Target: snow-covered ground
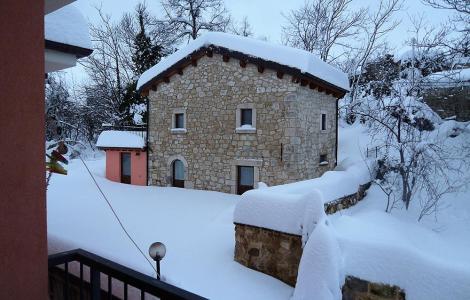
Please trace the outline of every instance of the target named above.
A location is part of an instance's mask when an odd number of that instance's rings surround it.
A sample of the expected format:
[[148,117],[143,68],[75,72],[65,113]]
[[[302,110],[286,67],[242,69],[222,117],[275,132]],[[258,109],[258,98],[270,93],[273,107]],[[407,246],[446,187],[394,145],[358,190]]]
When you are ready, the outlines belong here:
[[[289,286],[269,276],[244,267],[233,260],[234,252],[234,236],[233,211],[239,196],[221,193],[174,188],[142,187],[111,182],[104,178],[105,157],[94,161],[86,161],[100,185],[130,233],[145,253],[152,242],[160,241],[166,244],[167,253],[162,263],[162,274],[168,282],[211,299],[289,299],[293,289]],[[122,232],[105,202],[100,195],[80,160],[72,160],[68,168],[68,176],[53,175],[49,186],[47,204],[49,249],[50,253],[77,248],[82,248],[115,261],[149,275],[154,276],[154,272],[147,262]]]
[[[419,207],[413,206],[409,211],[397,209],[390,214],[385,213],[385,196],[377,186],[372,186],[364,200],[348,210],[341,211],[329,217],[330,221],[338,239],[343,257],[343,271],[345,275],[353,275],[367,280],[398,285],[406,291],[406,299],[469,299],[470,291],[470,191],[466,191],[445,195],[441,201],[440,209],[436,217],[429,216],[420,222],[417,221]],[[361,148],[367,145],[368,137],[363,127],[356,125],[341,129],[340,150],[340,160],[349,157],[360,157]],[[470,138],[470,127],[467,123],[467,131],[456,138],[451,140],[455,143],[460,143]],[[449,126],[466,126],[449,120],[447,124],[443,124],[439,127],[447,130]]]
[[[290,299],[294,292],[292,288],[271,277],[244,267],[233,261],[234,247],[234,234],[233,217],[234,207],[240,200],[239,196],[213,192],[171,188],[133,186],[110,182],[104,178],[104,158],[87,162],[101,186],[137,243],[145,251],[152,242],[161,241],[167,245],[167,254],[162,263],[162,274],[168,282],[212,299]],[[336,237],[340,250],[340,272],[346,275],[353,275],[368,280],[396,284],[405,289],[407,299],[415,300],[428,299],[469,299],[470,291],[470,192],[464,192],[445,195],[437,220],[431,216],[417,223],[417,213],[396,209],[390,214],[385,213],[385,197],[378,188],[372,186],[365,199],[355,206],[328,217],[329,229]],[[53,175],[48,191],[48,230],[50,253],[80,247],[106,257],[150,275],[154,273],[146,261],[125,237],[80,161],[73,160],[68,167],[69,175],[65,176]],[[362,159],[361,153],[367,145],[368,138],[363,127],[354,124],[340,129],[340,164],[347,165]],[[470,132],[465,133],[455,139],[470,139]],[[315,257],[306,261],[310,263],[315,261]]]

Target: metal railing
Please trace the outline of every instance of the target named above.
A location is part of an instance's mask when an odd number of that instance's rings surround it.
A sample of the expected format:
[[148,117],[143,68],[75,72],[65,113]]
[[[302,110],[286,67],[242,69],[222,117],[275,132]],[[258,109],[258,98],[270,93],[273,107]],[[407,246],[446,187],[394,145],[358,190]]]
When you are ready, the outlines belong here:
[[144,139],[146,139],[147,131],[147,125],[145,124],[141,125],[125,126],[116,126],[107,124],[103,124],[102,127],[102,131],[108,130],[121,131],[125,131],[130,132],[139,136],[143,138]]
[[[131,269],[87,251],[79,249],[69,251],[56,254],[50,255],[48,261],[50,282],[51,280],[51,272],[55,270],[56,278],[58,273],[65,278],[61,278],[61,295],[50,296],[50,299],[89,299],[93,300],[108,299],[131,299],[129,293],[130,287],[134,291],[132,299],[149,299],[175,299],[200,300],[207,299]],[[120,282],[119,286],[123,288],[116,292],[116,282]],[[75,272],[70,272],[72,263],[75,268]],[[71,294],[72,286],[75,292]],[[60,270],[58,266],[64,266]],[[89,276],[85,276],[87,272]],[[107,284],[103,280],[107,280]]]

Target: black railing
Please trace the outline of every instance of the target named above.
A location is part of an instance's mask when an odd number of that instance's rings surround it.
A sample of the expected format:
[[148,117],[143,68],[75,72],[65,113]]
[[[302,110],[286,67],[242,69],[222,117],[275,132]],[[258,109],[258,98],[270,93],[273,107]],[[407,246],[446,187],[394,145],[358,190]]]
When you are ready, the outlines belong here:
[[145,140],[146,140],[147,130],[147,125],[145,124],[141,125],[117,126],[105,124],[103,124],[102,127],[102,131],[108,130],[123,131],[127,131],[137,135],[141,137]]
[[[146,299],[146,295],[150,299],[179,299],[198,300],[207,299],[146,275],[99,256],[81,249],[77,249],[70,251],[50,255],[48,260],[49,270],[50,289],[53,280],[59,281],[60,289],[55,288],[54,295],[50,295],[50,299],[89,299],[93,300],[108,299]],[[132,288],[134,293],[130,296],[128,291]],[[117,286],[122,287],[119,291],[115,291]],[[107,280],[107,284],[101,280]],[[61,275],[63,278],[58,279]]]

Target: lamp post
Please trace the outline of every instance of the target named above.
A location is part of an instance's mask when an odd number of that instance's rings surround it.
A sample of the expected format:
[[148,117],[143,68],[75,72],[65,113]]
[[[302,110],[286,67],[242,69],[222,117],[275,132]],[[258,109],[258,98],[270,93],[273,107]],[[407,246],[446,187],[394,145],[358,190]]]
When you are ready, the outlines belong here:
[[166,253],[166,248],[164,244],[160,242],[156,242],[152,244],[151,244],[149,248],[149,254],[152,259],[156,261],[157,273],[157,279],[160,280],[160,261],[162,260]]

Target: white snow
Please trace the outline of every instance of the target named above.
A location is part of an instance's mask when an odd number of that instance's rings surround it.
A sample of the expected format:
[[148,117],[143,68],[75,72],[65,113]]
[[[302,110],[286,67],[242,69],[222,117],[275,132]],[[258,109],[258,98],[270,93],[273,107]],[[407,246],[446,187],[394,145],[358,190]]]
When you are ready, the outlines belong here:
[[[295,194],[285,194],[273,192],[270,187],[265,187],[261,189],[251,190],[243,194],[235,209],[233,219],[235,223],[239,223],[271,229],[287,233],[302,235],[304,219],[306,218],[306,208],[311,198],[318,198],[322,203],[320,194],[314,191],[309,195]],[[323,211],[323,206],[320,210]]]
[[143,137],[138,135],[138,133],[130,131],[121,131],[109,130],[107,131],[103,131],[99,136],[96,145],[97,147],[108,148],[106,147],[113,148],[134,148],[141,149],[145,147],[145,141]]
[[[322,221],[326,218],[321,208],[325,200],[323,191],[302,186],[290,193],[281,193],[282,187],[268,187],[259,183],[260,189],[248,192],[241,197],[222,193],[172,188],[131,186],[108,181],[104,177],[104,159],[87,162],[98,181],[131,234],[144,251],[152,242],[161,241],[167,245],[167,254],[162,263],[162,273],[166,281],[211,299],[292,299],[338,299],[338,291],[344,276],[350,275],[375,282],[397,285],[404,289],[408,300],[436,300],[440,299],[467,300],[470,292],[470,190],[444,196],[437,219],[430,217],[417,222],[415,210],[419,208],[412,205],[409,211],[396,209],[391,214],[385,213],[385,195],[378,187],[372,186],[365,198],[355,206],[327,217],[328,226]],[[80,161],[72,160],[68,167],[68,176],[53,175],[48,190],[48,236],[50,253],[80,247],[150,275],[155,274],[146,261],[124,236]],[[234,247],[234,228],[233,223],[235,206],[248,200],[248,196],[255,197],[253,215],[279,226],[281,231],[288,231],[294,227],[305,243],[296,290],[271,277],[247,268],[233,261]],[[363,161],[361,154],[370,142],[365,128],[359,124],[339,128],[339,167],[346,173]],[[470,124],[447,121],[439,125],[437,134],[444,136],[459,134],[449,141],[459,145],[470,138]],[[274,212],[259,209],[267,206],[269,199],[273,199],[271,205],[278,208],[273,216],[266,216]],[[348,183],[340,182],[334,188],[341,189]],[[295,220],[285,215],[297,216]]]
[[332,231],[331,227],[327,225],[327,220],[323,217],[319,223],[313,231],[312,234],[304,248],[299,267],[297,281],[292,300],[309,300],[313,299],[330,300],[334,300],[341,299],[341,287],[343,283],[341,252],[337,241],[335,235]]
[[[240,196],[221,193],[167,187],[142,187],[112,182],[104,178],[105,160],[87,161],[98,182],[130,233],[146,254],[151,243],[161,241],[166,245],[167,253],[161,264],[161,272],[166,282],[211,299],[234,300],[244,299],[249,300],[269,299],[274,300],[286,300],[290,298],[293,288],[274,278],[247,268],[234,261],[234,239],[233,210]],[[78,248],[82,248],[154,277],[155,273],[138,251],[124,235],[85,169],[80,160],[70,160],[67,176],[53,175],[47,192],[49,253],[53,253]]]
[[63,7],[53,12],[46,15],[44,20],[45,26],[45,39],[48,40],[61,43],[80,47],[88,49],[93,49],[89,35],[87,22],[77,7],[72,4]]
[[432,87],[445,87],[466,86],[470,86],[470,67],[465,69],[459,69],[444,71],[433,73],[422,79]]
[[247,37],[218,32],[208,32],[203,35],[164,59],[141,75],[137,85],[137,90],[149,81],[198,49],[212,45],[222,47],[254,57],[260,58],[298,69],[302,72],[310,74],[345,90],[349,90],[349,81],[347,75],[338,69],[324,62],[311,53],[303,50],[275,44]]

